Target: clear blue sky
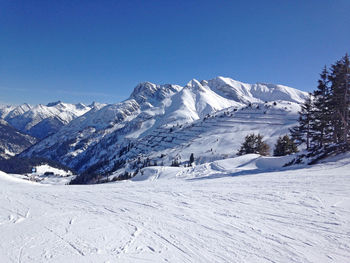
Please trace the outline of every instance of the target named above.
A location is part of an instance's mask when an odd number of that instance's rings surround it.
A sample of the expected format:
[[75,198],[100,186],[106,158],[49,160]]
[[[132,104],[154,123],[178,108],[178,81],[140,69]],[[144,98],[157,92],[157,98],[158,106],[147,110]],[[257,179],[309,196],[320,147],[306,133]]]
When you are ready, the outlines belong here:
[[0,0],[0,102],[17,103],[45,103],[57,100],[88,103],[94,101],[113,103],[127,98],[136,84],[143,81],[149,81],[160,84],[169,83],[184,85],[191,79],[210,79],[219,75],[226,76],[249,83],[264,82],[283,84],[308,91],[315,89],[319,73],[325,64],[330,65],[350,50],[350,0],[265,0],[235,1],[149,0],[139,1],[133,0],[121,1],[86,0],[36,1]]

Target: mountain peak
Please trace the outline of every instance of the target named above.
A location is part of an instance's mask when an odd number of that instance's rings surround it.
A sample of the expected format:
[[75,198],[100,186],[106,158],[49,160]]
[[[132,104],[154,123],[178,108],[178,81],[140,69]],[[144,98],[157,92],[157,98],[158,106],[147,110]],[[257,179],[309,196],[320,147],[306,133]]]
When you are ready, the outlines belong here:
[[203,79],[200,83],[197,79],[193,79],[187,83],[186,87],[189,88],[193,90],[197,90],[202,91],[204,90],[204,86],[206,86],[207,82],[204,80]]
[[85,104],[81,103],[78,103],[74,105],[77,109],[81,110],[86,108],[87,106]]
[[[149,82],[142,82],[137,85],[128,99],[123,102],[96,107],[96,103],[90,106],[89,112],[74,119],[51,136],[47,137],[27,151],[23,156],[29,156],[39,153],[43,157],[52,157],[82,172],[102,160],[108,160],[103,169],[111,169],[117,156],[121,157],[122,153],[118,151],[127,143],[131,142],[135,143],[135,149],[130,152],[130,159],[135,158],[138,154],[142,154],[165,147],[173,147],[174,144],[178,145],[180,152],[184,145],[191,144],[193,139],[198,137],[198,133],[205,132],[209,128],[211,132],[218,128],[224,132],[237,128],[230,139],[237,138],[236,131],[243,136],[254,127],[261,124],[261,130],[265,131],[276,114],[283,114],[297,118],[298,102],[302,100],[304,92],[280,85],[266,84],[248,84],[225,77],[219,76],[213,79],[200,81],[194,78],[184,87],[168,84],[160,85]],[[288,118],[286,123],[281,124],[279,120],[275,124],[280,126],[279,131],[285,133],[289,127],[290,123]],[[276,108],[263,105],[258,107],[254,106],[266,102],[279,101]],[[178,132],[182,133],[168,141],[167,137]],[[227,144],[226,135],[222,135],[222,145]],[[214,147],[217,143],[216,138],[208,148]],[[211,121],[204,121],[208,113]],[[193,138],[187,138],[187,134],[193,134]],[[212,152],[208,151],[208,158],[212,157]],[[68,115],[60,112],[59,117]],[[36,126],[38,131],[43,126]],[[188,151],[182,156],[189,156]],[[254,105],[251,107],[245,107],[250,104]],[[167,131],[167,127],[173,129]],[[69,146],[63,148],[63,144]],[[67,104],[69,109],[73,108]],[[225,119],[225,123],[220,122]],[[153,136],[157,136],[155,141]],[[260,119],[264,118],[265,122]]]
[[188,82],[186,86],[191,86],[196,87],[194,86],[199,86],[202,84],[196,79],[194,78]]
[[293,88],[281,85],[261,83],[253,84],[249,84],[234,80],[226,77],[219,76],[215,78],[208,81],[208,85],[213,91],[226,98],[245,103],[251,102],[255,102],[283,100],[293,102],[302,103],[306,97],[307,93]]
[[49,103],[45,106],[49,107],[52,107],[62,103],[63,102],[59,100],[59,101]]
[[146,102],[151,103],[151,104],[159,102],[168,96],[169,96],[181,90],[182,88],[181,86],[169,84],[157,85],[153,83],[149,82],[142,82],[137,85],[134,89],[130,97],[130,99],[135,99],[138,103],[142,104]]
[[157,85],[150,82],[141,82],[135,87],[131,95],[131,97],[136,98],[134,97],[152,95],[157,91]]

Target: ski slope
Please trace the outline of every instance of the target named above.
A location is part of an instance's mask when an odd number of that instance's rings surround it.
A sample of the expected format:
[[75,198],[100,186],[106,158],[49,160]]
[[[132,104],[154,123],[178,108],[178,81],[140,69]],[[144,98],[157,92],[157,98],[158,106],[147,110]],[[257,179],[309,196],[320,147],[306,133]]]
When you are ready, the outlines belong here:
[[142,177],[138,174],[138,181],[128,181],[99,185],[72,186],[60,185],[43,185],[22,180],[0,172],[0,262],[190,262],[350,262],[350,156],[344,156],[319,165],[305,167],[281,168],[284,159],[260,157],[255,154],[200,165],[192,168],[156,167],[145,168]]

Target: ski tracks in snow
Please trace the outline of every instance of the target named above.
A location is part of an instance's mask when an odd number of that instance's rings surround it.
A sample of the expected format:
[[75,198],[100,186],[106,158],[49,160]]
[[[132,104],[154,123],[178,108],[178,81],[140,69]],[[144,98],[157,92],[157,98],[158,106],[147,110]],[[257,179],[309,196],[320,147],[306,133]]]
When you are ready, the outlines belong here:
[[349,204],[350,180],[347,167],[339,169],[331,170],[315,168],[280,172],[205,180],[160,180],[147,182],[124,182],[113,184],[86,186],[57,186],[41,187],[1,181],[0,204],[0,262],[7,262],[154,262],[327,262],[346,263],[350,257],[350,208]]

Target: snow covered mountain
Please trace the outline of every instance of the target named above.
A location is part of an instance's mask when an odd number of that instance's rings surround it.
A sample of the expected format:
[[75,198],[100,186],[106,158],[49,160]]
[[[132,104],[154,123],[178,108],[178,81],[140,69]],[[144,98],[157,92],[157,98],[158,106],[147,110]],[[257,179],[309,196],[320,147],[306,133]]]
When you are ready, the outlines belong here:
[[81,103],[77,104],[70,104],[59,101],[58,102],[50,103],[46,105],[38,104],[40,105],[32,106],[27,104],[23,104],[18,106],[0,106],[0,118],[5,120],[14,127],[22,132],[40,139],[58,131],[62,127],[77,117],[82,115],[89,111],[94,106],[87,106]]
[[[247,84],[223,77],[218,77],[208,81],[198,81],[193,79],[184,87],[176,85],[158,85],[148,82],[141,83],[136,86],[129,99],[122,102],[93,108],[85,114],[73,120],[54,134],[46,138],[26,151],[21,155],[26,157],[35,156],[46,157],[60,162],[82,173],[88,169],[104,173],[113,171],[121,167],[133,169],[127,162],[163,155],[167,157],[157,161],[168,162],[174,158],[186,158],[190,152],[195,152],[197,156],[201,158],[198,162],[204,162],[207,158],[216,159],[226,155],[235,155],[237,145],[248,132],[260,132],[270,138],[271,143],[279,135],[287,133],[289,128],[295,124],[300,103],[307,97],[307,93],[286,86],[269,84]],[[197,140],[200,136],[203,140]],[[227,146],[223,148],[218,146]]]
[[6,121],[0,119],[0,158],[7,159],[21,152],[32,145],[37,141],[36,138],[34,138],[28,135],[22,133],[8,124]]
[[220,77],[216,78],[203,83],[206,84],[214,91],[222,96],[238,101],[247,103],[248,102],[274,101],[281,100],[294,102],[301,103],[305,100],[307,93],[286,86],[280,85],[259,83],[255,84],[248,84],[244,83],[228,78]]

